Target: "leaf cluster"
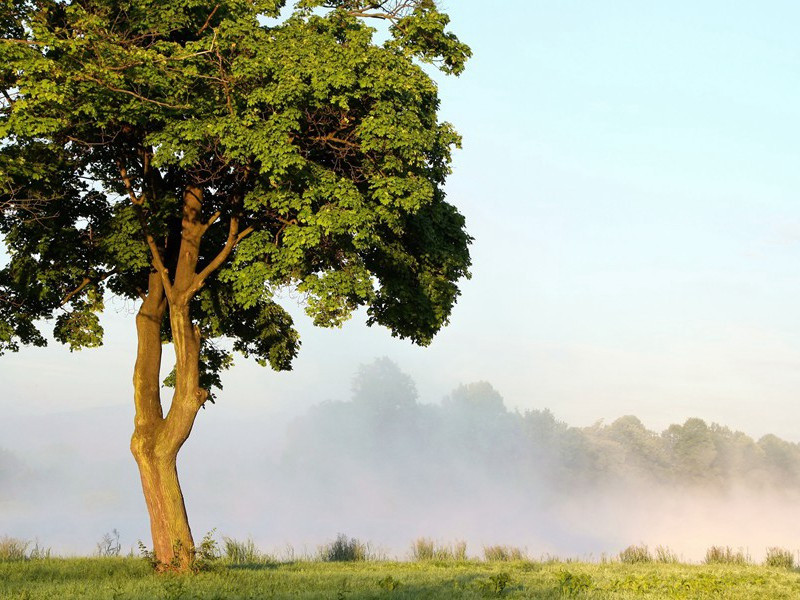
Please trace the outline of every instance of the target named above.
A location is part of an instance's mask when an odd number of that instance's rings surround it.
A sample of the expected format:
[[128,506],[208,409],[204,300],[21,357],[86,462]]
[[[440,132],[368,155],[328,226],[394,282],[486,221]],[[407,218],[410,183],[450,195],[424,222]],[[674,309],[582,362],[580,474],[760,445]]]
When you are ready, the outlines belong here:
[[[448,18],[429,0],[297,2],[290,6],[280,0],[1,0],[0,29],[0,227],[10,260],[0,271],[0,352],[45,341],[37,326],[44,319],[56,319],[55,338],[74,349],[101,344],[103,335],[97,316],[108,293],[135,300],[145,295],[156,251],[170,274],[175,272],[181,238],[183,190],[192,185],[204,189],[203,218],[210,223],[201,243],[198,270],[210,265],[230,235],[226,224],[235,219],[247,234],[192,301],[192,314],[204,341],[204,378],[218,387],[220,371],[230,365],[230,355],[212,340],[232,339],[232,348],[276,369],[289,369],[299,343],[290,316],[277,304],[276,289],[297,289],[315,325],[338,326],[360,306],[367,307],[368,323],[386,326],[396,335],[426,345],[448,318],[470,263],[464,219],[446,199],[442,188],[450,169],[451,150],[461,142],[451,125],[439,122],[437,87],[419,63],[435,63],[446,73],[460,73],[470,50],[447,30]],[[384,44],[373,41],[375,20],[389,22],[391,36]],[[163,340],[172,338],[165,318]]]

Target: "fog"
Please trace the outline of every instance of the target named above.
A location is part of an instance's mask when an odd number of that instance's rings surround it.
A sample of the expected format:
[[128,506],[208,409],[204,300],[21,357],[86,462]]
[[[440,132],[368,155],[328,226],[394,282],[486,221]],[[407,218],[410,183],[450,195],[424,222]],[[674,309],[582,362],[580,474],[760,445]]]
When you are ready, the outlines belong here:
[[[407,558],[412,540],[425,536],[445,543],[464,540],[470,556],[481,556],[484,545],[505,544],[523,548],[531,558],[553,556],[595,559],[615,554],[630,544],[666,545],[685,560],[699,561],[711,544],[743,549],[758,561],[770,545],[796,549],[800,525],[793,516],[800,501],[800,446],[768,435],[756,441],[744,434],[694,418],[659,433],[650,431],[634,416],[579,429],[561,422],[545,408],[523,412],[508,410],[497,390],[488,382],[466,382],[443,398],[419,398],[413,378],[387,358],[364,364],[353,377],[350,395],[339,399],[302,402],[300,412],[239,417],[229,407],[211,406],[200,414],[194,431],[179,457],[179,469],[195,538],[215,528],[217,537],[252,538],[262,549],[283,558],[311,553],[341,532],[368,542],[385,556]],[[31,540],[62,554],[91,554],[102,535],[117,528],[125,552],[149,541],[149,529],[135,465],[127,449],[133,419],[132,408],[110,407],[34,416],[11,415],[5,419],[0,460],[0,533]]]

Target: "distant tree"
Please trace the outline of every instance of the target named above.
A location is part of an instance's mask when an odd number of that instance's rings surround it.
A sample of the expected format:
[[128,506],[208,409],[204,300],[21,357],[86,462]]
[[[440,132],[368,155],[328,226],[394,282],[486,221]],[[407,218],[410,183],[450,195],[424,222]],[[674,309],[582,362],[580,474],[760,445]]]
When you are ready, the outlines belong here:
[[400,370],[396,363],[386,357],[382,357],[369,364],[361,365],[352,385],[352,400],[357,404],[369,406],[387,418],[391,418],[392,413],[415,406],[418,396],[416,385],[410,376]]
[[661,435],[665,440],[667,449],[670,454],[675,475],[678,479],[688,483],[698,484],[702,483],[711,484],[719,481],[720,473],[715,467],[717,452],[712,433],[707,424],[699,418],[690,418],[682,425],[673,424]]
[[[191,567],[194,546],[176,470],[176,456],[190,433],[198,411],[221,385],[219,373],[232,365],[231,351],[215,342],[226,338],[233,350],[278,370],[289,369],[300,345],[290,317],[276,301],[276,292],[289,285],[299,292],[316,326],[338,326],[359,306],[367,306],[368,323],[384,325],[394,334],[425,346],[447,321],[470,263],[463,217],[444,199],[443,186],[458,137],[449,124],[439,122],[437,87],[419,63],[432,63],[446,73],[461,73],[470,50],[446,29],[449,19],[429,0],[117,0],[0,0],[0,227],[10,260],[0,271],[0,350],[17,350],[21,344],[44,345],[41,320],[55,319],[53,336],[72,350],[101,345],[104,336],[98,318],[108,294],[141,301],[136,320],[138,348],[134,372],[135,429],[130,446],[139,466],[157,560],[185,571]],[[174,344],[176,364],[166,383],[175,389],[168,414],[163,415],[159,376],[164,342]],[[385,42],[377,43],[369,23],[385,26]]]

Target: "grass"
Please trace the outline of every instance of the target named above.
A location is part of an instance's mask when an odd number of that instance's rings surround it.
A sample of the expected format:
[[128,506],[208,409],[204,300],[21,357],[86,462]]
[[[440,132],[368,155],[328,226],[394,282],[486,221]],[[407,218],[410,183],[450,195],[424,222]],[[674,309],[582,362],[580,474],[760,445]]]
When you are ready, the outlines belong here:
[[193,576],[155,575],[144,560],[133,558],[94,558],[21,560],[0,562],[0,598],[11,600],[79,599],[92,600],[243,600],[248,598],[374,600],[383,598],[474,599],[499,597],[559,600],[563,598],[606,598],[613,599],[664,598],[787,599],[800,597],[800,578],[796,572],[785,568],[731,564],[689,565],[656,562],[629,564],[618,562],[603,563],[507,561],[489,562],[475,560],[404,562],[349,561],[345,562],[308,561],[238,565],[219,560],[210,571]]

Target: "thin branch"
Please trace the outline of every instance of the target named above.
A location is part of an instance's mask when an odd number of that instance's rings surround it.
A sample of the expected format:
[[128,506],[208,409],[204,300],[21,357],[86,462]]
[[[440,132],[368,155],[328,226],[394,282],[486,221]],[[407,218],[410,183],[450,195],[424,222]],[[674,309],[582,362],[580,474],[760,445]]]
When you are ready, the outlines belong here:
[[198,30],[197,34],[199,35],[209,27],[211,20],[217,11],[220,7],[220,4],[217,4],[211,12],[207,18],[203,26]]
[[99,79],[85,73],[81,73],[77,78],[79,79],[84,79],[95,83],[111,91],[126,94],[134,97],[145,102],[148,102],[165,108],[178,109],[187,109],[191,107],[188,105],[176,105],[166,103],[143,96],[135,92],[115,87],[108,84]]
[[66,305],[69,300],[78,294],[87,286],[91,283],[91,279],[89,277],[85,277],[81,283],[73,290],[66,295],[61,302],[59,306],[62,307]]
[[112,270],[94,279],[86,276],[79,285],[64,297],[59,306],[62,307],[67,304],[67,302],[77,295],[92,283],[98,283],[108,278],[116,273],[117,269],[112,269]]
[[167,270],[164,264],[159,250],[152,235],[150,233],[143,210],[144,193],[138,199],[132,187],[132,183],[124,166],[120,160],[116,160],[123,183],[134,206],[147,244],[151,253],[153,266],[160,275],[162,280],[166,296],[171,301],[173,297],[172,291],[172,287]]
[[203,285],[208,276],[223,264],[237,244],[245,237],[254,231],[254,227],[250,226],[240,232],[238,231],[239,223],[238,217],[232,216],[230,220],[229,229],[229,235],[223,248],[217,255],[199,274],[195,275],[194,279],[187,293],[189,298],[200,289]]

